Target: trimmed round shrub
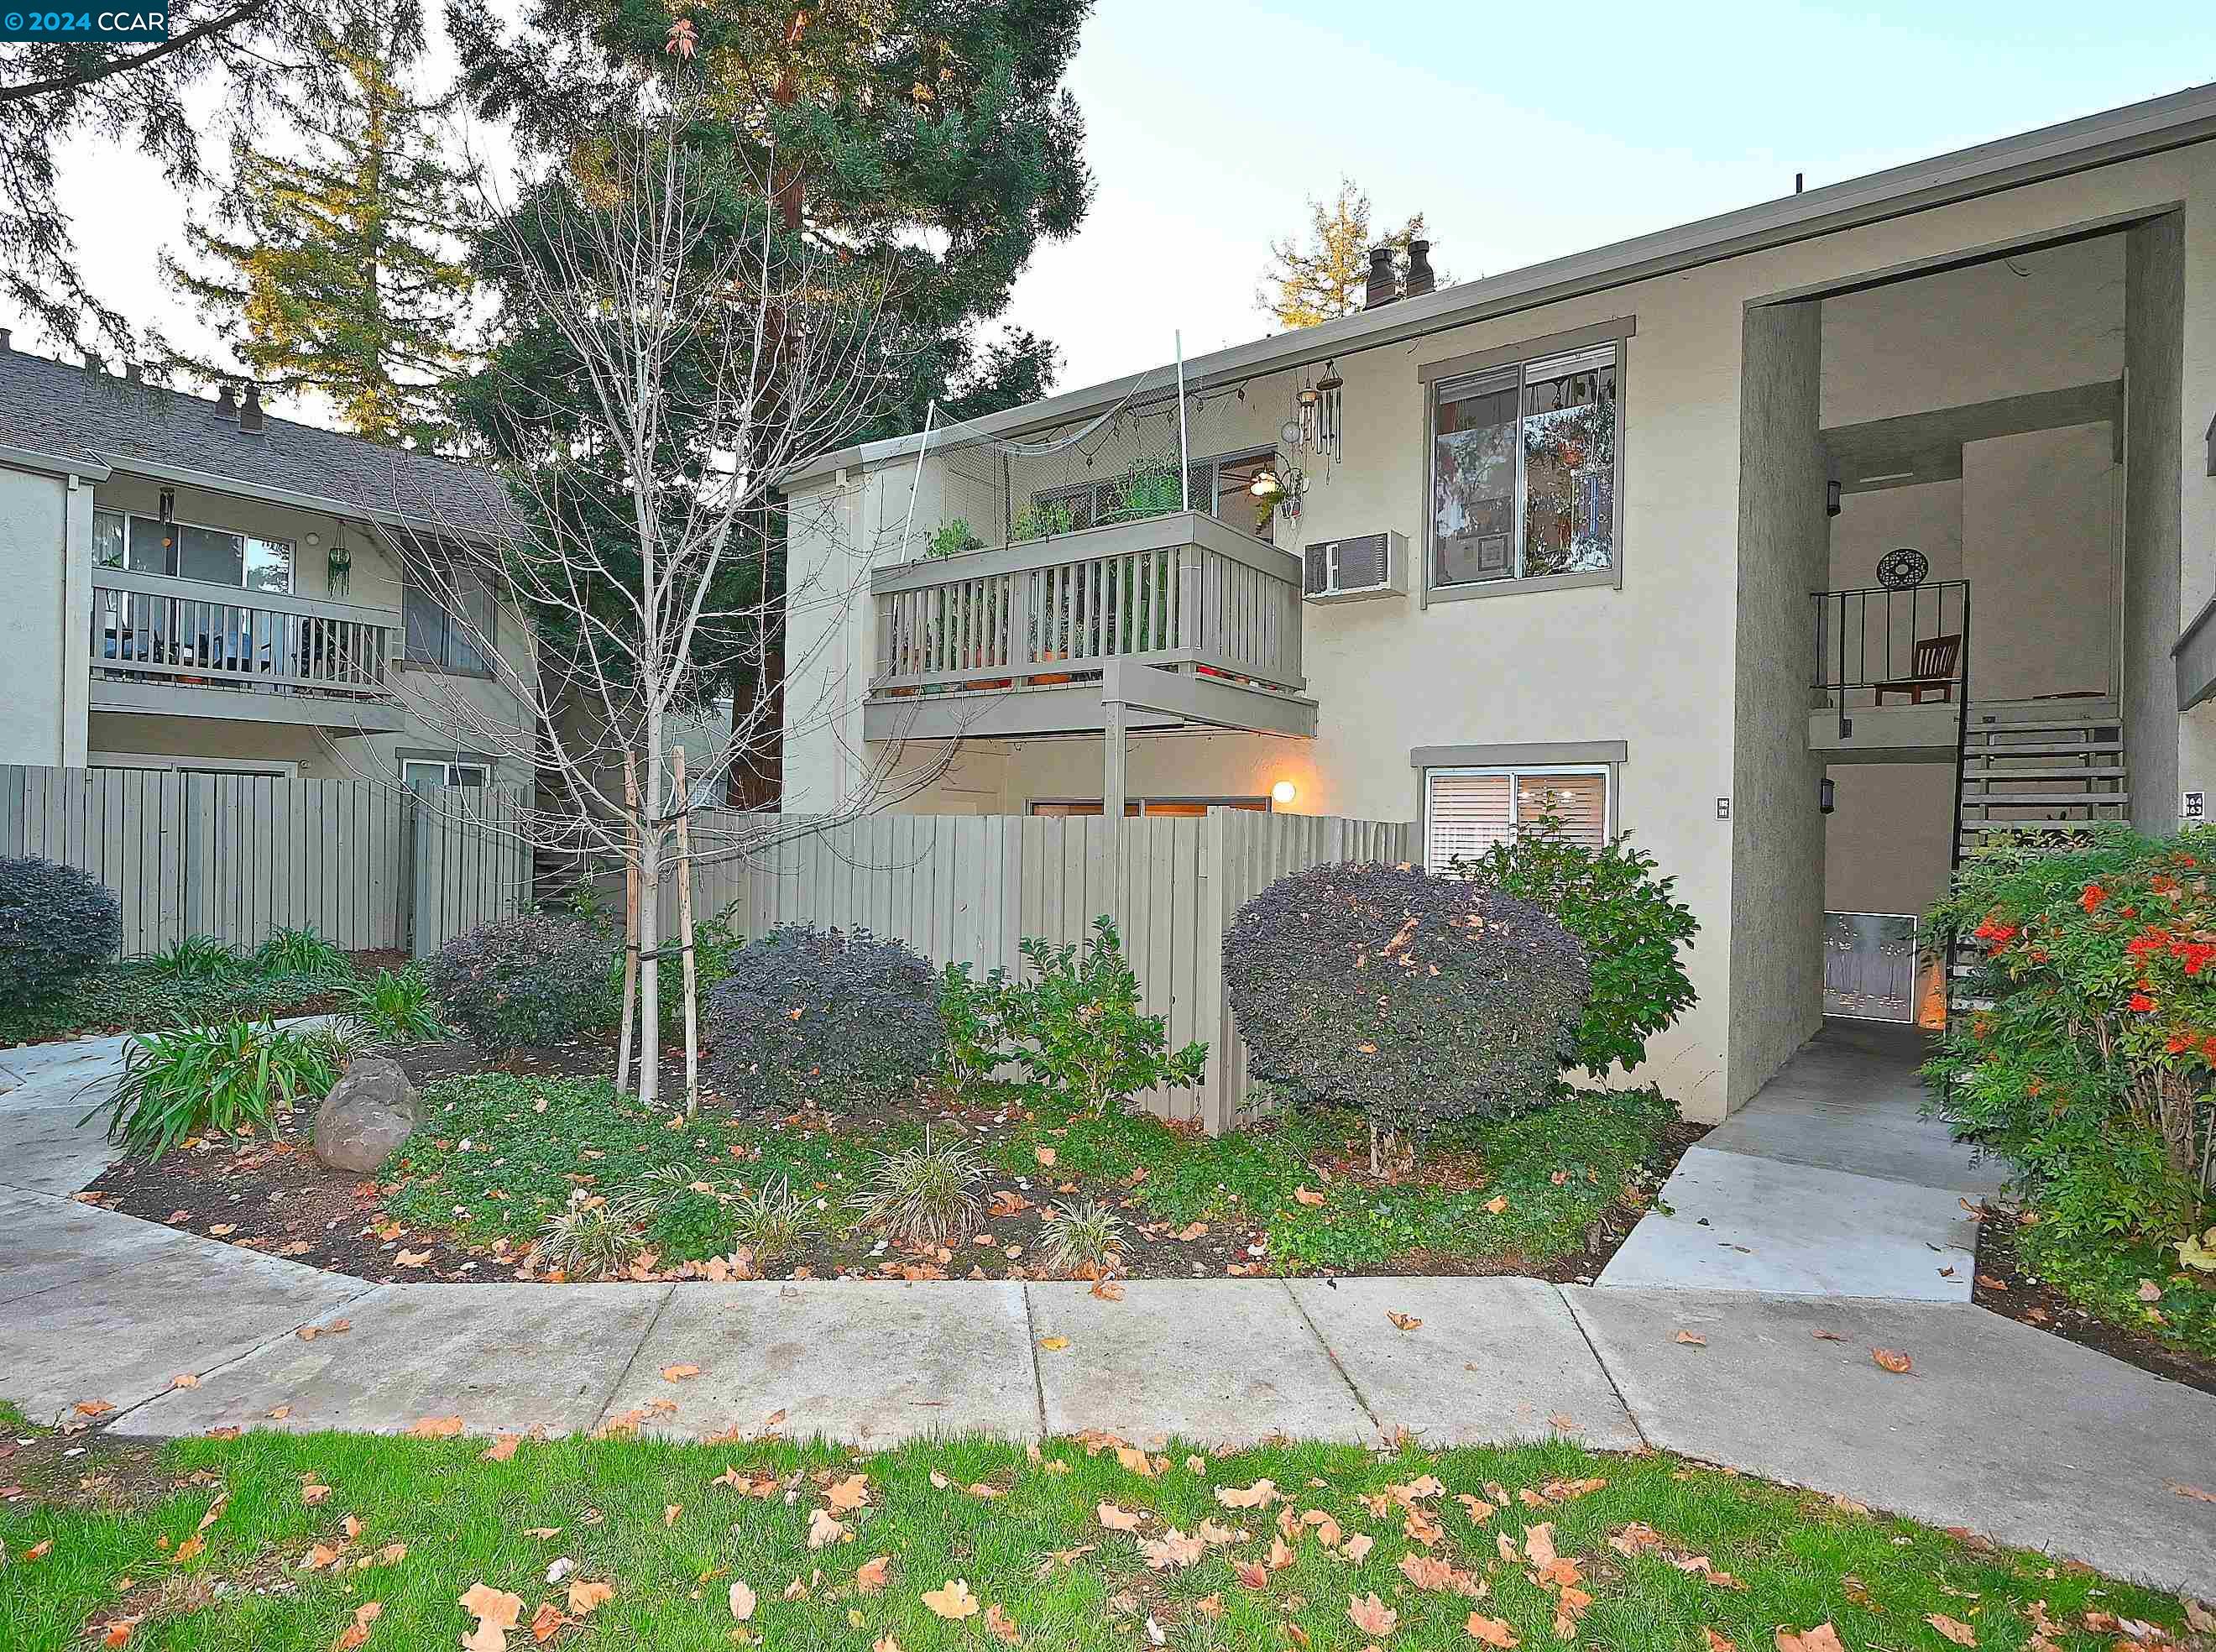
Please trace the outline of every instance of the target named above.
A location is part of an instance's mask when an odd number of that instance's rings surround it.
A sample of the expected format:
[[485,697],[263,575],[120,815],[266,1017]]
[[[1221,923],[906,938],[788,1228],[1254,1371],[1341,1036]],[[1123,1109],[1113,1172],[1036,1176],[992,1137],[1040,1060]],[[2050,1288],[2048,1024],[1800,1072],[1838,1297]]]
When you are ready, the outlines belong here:
[[489,1052],[501,1054],[521,1048],[545,1045],[610,1025],[614,1014],[608,940],[595,928],[569,920],[528,913],[501,919],[452,939],[429,959],[426,974],[443,1024],[460,1031]]
[[803,1103],[865,1104],[907,1094],[914,1082],[939,1070],[945,1039],[939,977],[926,960],[900,941],[877,938],[869,933],[785,925],[741,949],[732,959],[729,977],[708,996],[704,1036],[711,1046],[708,1072],[729,1100],[745,1106],[789,1107]]
[[26,1006],[58,996],[115,956],[121,940],[121,910],[119,898],[82,869],[36,857],[0,858],[0,1002]]
[[1532,904],[1478,884],[1435,876],[1408,866],[1328,864],[1277,880],[1242,906],[1226,935],[1222,964],[1229,1001],[1257,1074],[1363,1110],[1379,1129],[1392,1131],[1474,1116],[1504,1117],[1544,1103],[1573,1052],[1591,981],[1585,948],[1559,922]]

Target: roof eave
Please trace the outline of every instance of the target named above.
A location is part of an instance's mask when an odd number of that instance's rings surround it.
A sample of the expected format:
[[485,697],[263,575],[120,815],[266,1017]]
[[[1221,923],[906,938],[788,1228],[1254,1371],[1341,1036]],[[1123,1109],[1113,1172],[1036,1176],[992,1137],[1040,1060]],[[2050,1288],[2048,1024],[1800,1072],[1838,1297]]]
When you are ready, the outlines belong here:
[[495,536],[486,529],[367,506],[331,496],[308,493],[127,454],[102,454],[109,469],[182,485],[416,533],[482,544],[494,543]]
[[[1307,329],[1273,335],[1186,361],[1189,385],[1289,369],[1314,361],[1690,268],[2216,138],[2216,84],[2210,84],[2022,133],[1447,288]],[[1112,405],[1164,374],[1157,367],[971,421],[964,428],[971,435],[1000,435],[1066,422]],[[912,434],[834,451],[799,465],[779,480],[785,489],[844,468],[867,467],[915,453],[922,435]]]

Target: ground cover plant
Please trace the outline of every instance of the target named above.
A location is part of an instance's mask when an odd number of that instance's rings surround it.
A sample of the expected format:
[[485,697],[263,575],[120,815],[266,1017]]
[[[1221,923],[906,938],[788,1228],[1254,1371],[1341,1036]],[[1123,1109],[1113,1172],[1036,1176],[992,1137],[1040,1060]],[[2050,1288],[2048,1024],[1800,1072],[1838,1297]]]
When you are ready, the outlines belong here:
[[94,1435],[85,1457],[39,1459],[29,1495],[0,1511],[0,1643],[29,1652],[92,1645],[306,1652],[390,1647],[802,1646],[880,1652],[994,1648],[1395,1649],[1593,1645],[1619,1652],[1884,1647],[1897,1652],[2092,1652],[2192,1645],[2207,1609],[2062,1563],[1666,1457],[1599,1456],[1564,1439],[1514,1448],[1382,1452],[1302,1442],[1214,1455],[1173,1442],[1151,1453],[1104,1435],[1024,1446],[957,1439],[874,1454],[762,1439],[679,1445],[630,1439],[452,1438],[461,1421],[427,1415],[416,1439],[262,1432],[144,1448]]
[[1971,936],[1982,954],[1969,994],[1990,1007],[1951,1016],[1943,1048],[1929,1068],[1937,1107],[1959,1131],[2005,1160],[2025,1201],[2016,1249],[2031,1272],[2102,1317],[2206,1356],[2216,1355],[2216,901],[2208,868],[2216,862],[2216,832],[2200,830],[2168,841],[2105,828],[2084,848],[2058,854],[2003,847],[1966,861],[1930,928]]
[[1290,1272],[1580,1270],[1574,1261],[1629,1226],[1687,1139],[1670,1103],[1651,1089],[1579,1094],[1575,1105],[1501,1121],[1469,1121],[1437,1131],[1413,1179],[1369,1176],[1364,1120],[1351,1110],[1309,1106],[1215,1139],[1142,1115],[1105,1117],[1002,1086],[970,1093],[963,1106],[842,1114],[812,1109],[767,1119],[706,1107],[691,1122],[643,1109],[602,1081],[475,1073],[426,1085],[427,1125],[385,1171],[379,1217],[362,1223],[388,1255],[420,1255],[428,1273],[452,1277],[471,1255],[485,1264],[471,1278],[544,1277],[551,1264],[528,1248],[582,1206],[595,1236],[619,1227],[637,1242],[597,1254],[606,1270],[692,1273],[719,1257],[739,1272],[1022,1277],[1111,1272],[1177,1276]]
[[342,977],[324,961],[313,974],[290,973],[281,955],[242,955],[210,937],[191,937],[158,953],[102,962],[58,995],[27,1001],[0,991],[0,1045],[167,1028],[181,1024],[276,1018],[348,1010],[355,989],[385,970],[399,970],[408,963],[403,955],[390,951],[346,954],[348,971]]

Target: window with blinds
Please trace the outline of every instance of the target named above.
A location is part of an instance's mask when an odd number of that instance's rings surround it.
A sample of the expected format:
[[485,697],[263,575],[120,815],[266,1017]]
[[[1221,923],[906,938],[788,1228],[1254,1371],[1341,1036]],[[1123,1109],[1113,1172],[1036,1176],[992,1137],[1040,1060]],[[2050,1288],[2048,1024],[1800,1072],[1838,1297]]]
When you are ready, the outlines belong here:
[[1607,840],[1610,825],[1610,772],[1605,767],[1430,769],[1425,772],[1425,865],[1442,872],[1456,858],[1472,859],[1492,845],[1550,821],[1571,841],[1597,847]]

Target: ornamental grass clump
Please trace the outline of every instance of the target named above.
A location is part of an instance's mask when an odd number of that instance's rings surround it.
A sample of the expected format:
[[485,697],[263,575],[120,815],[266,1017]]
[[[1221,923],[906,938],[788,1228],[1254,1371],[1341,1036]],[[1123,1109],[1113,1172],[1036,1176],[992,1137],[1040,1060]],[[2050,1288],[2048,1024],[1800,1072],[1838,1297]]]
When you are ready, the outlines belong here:
[[928,1130],[922,1145],[882,1153],[865,1177],[864,1189],[851,1199],[861,1226],[878,1231],[904,1247],[930,1248],[962,1242],[978,1228],[984,1207],[975,1189],[984,1175],[984,1164],[962,1146],[934,1144]]
[[804,1104],[871,1106],[904,1097],[941,1066],[945,1039],[940,978],[924,959],[900,941],[877,938],[869,933],[785,925],[733,955],[728,977],[708,996],[704,1039],[711,1047],[708,1073],[727,1099],[741,1106],[790,1110]]
[[1078,1278],[1103,1278],[1113,1272],[1122,1264],[1121,1248],[1127,1230],[1123,1218],[1105,1203],[1096,1199],[1073,1200],[1053,1210],[1042,1223],[1038,1241],[1041,1262],[1050,1273]]
[[1576,1058],[1578,1031],[1590,999],[1591,971],[1585,946],[1536,905],[1476,883],[1431,875],[1407,865],[1327,864],[1277,880],[1242,906],[1225,937],[1222,970],[1232,1008],[1258,1075],[1290,1082],[1314,1096],[1360,1108],[1370,1120],[1374,1167],[1379,1137],[1469,1117],[1503,1118],[1540,1106],[1556,1094],[1562,1067]]
[[342,1075],[349,1053],[343,1041],[324,1029],[280,1028],[268,1022],[236,1021],[219,1025],[180,1027],[135,1038],[126,1046],[123,1069],[108,1097],[80,1122],[107,1113],[108,1137],[131,1154],[157,1160],[193,1135],[268,1128],[278,1112],[325,1094]]
[[0,857],[0,1003],[20,1007],[60,996],[114,956],[121,940],[120,902],[92,875],[78,868],[37,857]]

